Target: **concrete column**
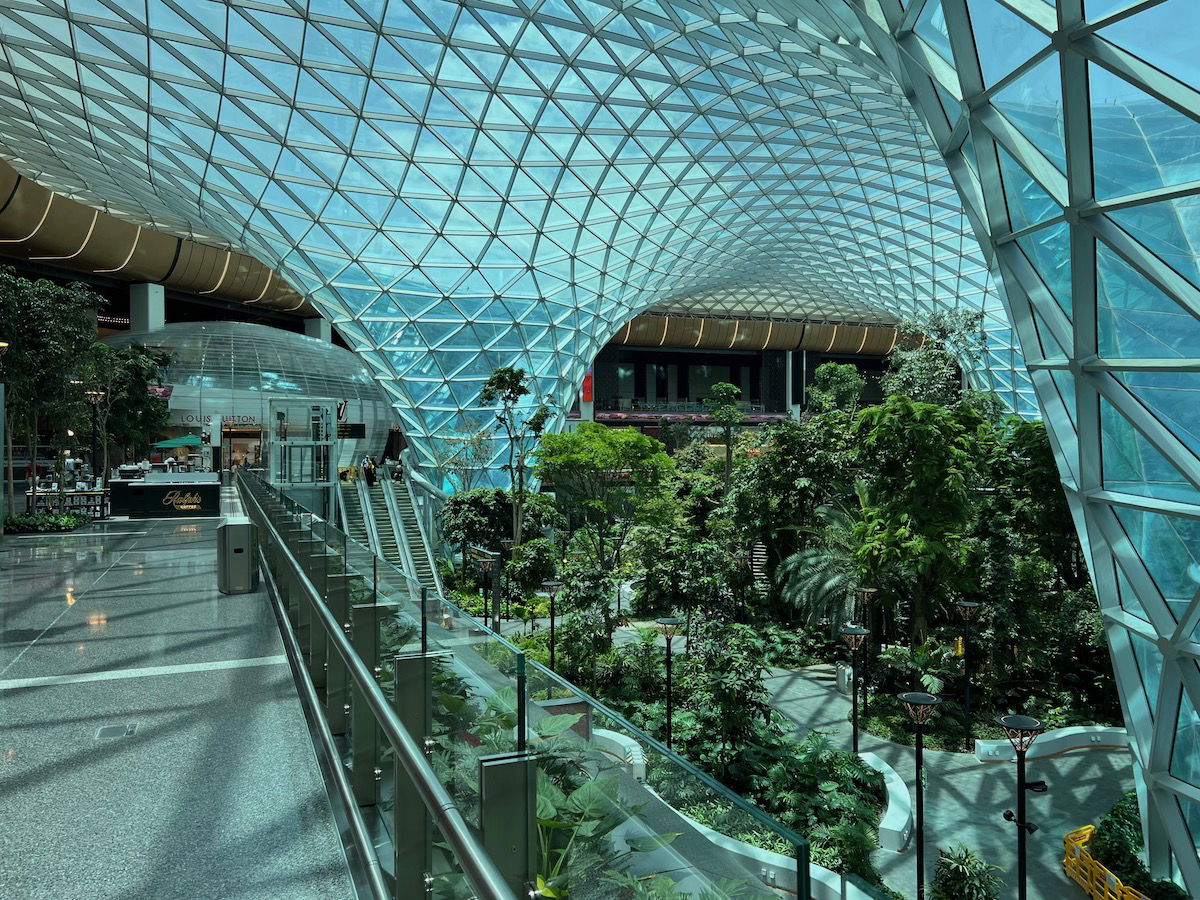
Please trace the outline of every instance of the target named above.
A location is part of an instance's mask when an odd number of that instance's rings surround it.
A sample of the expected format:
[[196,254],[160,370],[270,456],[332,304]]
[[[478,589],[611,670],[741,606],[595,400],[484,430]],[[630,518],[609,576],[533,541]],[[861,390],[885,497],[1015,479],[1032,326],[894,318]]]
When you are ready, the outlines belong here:
[[[793,389],[794,381],[794,367],[798,366],[803,367],[804,360],[803,351],[799,350],[786,352],[786,386],[787,408],[791,416],[798,420],[803,412],[803,393],[798,397]],[[803,371],[800,377],[803,378]]]
[[582,386],[579,395],[580,421],[595,421],[595,401],[596,391],[595,366],[593,365],[585,375],[585,382],[590,376],[592,391],[592,399],[585,401]]
[[165,310],[164,285],[152,283],[138,283],[130,285],[130,326],[132,331],[150,331],[162,328],[165,324]]
[[315,317],[304,320],[305,334],[310,337],[316,338],[323,341],[328,342],[332,342],[332,332],[331,323],[326,319],[322,317]]
[[5,385],[0,382],[0,546],[3,546],[4,541],[2,524],[7,514],[5,506],[7,501],[7,481],[8,461],[6,457],[7,447],[5,432]]

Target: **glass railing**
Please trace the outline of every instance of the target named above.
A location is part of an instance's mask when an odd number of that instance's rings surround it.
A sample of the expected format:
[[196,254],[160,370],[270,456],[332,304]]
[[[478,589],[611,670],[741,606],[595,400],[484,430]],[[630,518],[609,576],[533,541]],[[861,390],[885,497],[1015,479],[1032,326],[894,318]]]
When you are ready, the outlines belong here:
[[[809,844],[554,672],[533,661],[473,616],[434,593],[248,471],[241,481],[283,543],[300,559],[334,621],[346,628],[352,646],[427,759],[456,809],[517,894],[581,900],[643,896],[693,898],[809,896]],[[466,897],[477,888],[413,801],[411,781],[382,733],[381,724],[320,631],[317,614],[289,602],[288,609],[332,734],[337,735],[355,798],[364,811],[382,870],[395,880],[397,898],[418,870],[434,898]],[[263,548],[268,564],[281,555]]]

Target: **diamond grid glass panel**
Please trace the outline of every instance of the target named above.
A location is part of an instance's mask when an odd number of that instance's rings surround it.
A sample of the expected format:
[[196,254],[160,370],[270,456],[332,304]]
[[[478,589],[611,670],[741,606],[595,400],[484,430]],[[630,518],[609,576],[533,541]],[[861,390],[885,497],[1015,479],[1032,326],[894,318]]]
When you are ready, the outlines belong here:
[[1132,4],[1110,0],[725,0],[661,2],[374,0],[370,3],[161,0],[18,0],[0,8],[0,113],[6,158],[27,177],[132,221],[251,253],[279,270],[338,326],[385,389],[425,463],[461,423],[486,421],[477,392],[494,366],[516,364],[538,375],[539,390],[565,405],[593,354],[638,311],[876,322],[959,305],[983,310],[991,345],[976,376],[1024,414],[1039,405],[1058,447],[1061,471],[1094,574],[1102,607],[1121,637],[1113,646],[1132,730],[1155,802],[1147,810],[1147,838],[1170,845],[1183,880],[1200,895],[1200,864],[1182,809],[1195,809],[1188,784],[1169,770],[1170,742],[1197,704],[1191,635],[1200,619],[1191,596],[1199,482],[1195,332],[1200,295],[1196,74],[1192,0]]

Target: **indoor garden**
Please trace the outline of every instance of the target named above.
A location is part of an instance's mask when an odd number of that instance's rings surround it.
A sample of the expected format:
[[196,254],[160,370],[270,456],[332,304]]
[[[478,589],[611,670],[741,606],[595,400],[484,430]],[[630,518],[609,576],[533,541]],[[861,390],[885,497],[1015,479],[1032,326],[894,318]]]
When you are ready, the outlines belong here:
[[[542,434],[551,412],[530,396],[529,379],[518,369],[496,370],[487,390],[498,411],[494,425],[463,434],[443,456],[444,472],[457,489],[439,512],[447,595],[459,607],[483,618],[498,608],[514,644],[812,843],[812,861],[887,896],[872,860],[885,793],[882,776],[825,735],[802,728],[773,708],[765,678],[771,670],[832,670],[851,659],[840,629],[853,621],[870,631],[861,653],[860,728],[892,742],[912,743],[914,730],[896,694],[912,690],[937,694],[944,700],[925,732],[927,748],[966,753],[973,740],[1003,738],[995,717],[1016,711],[1040,718],[1048,727],[1122,724],[1100,617],[1043,424],[1008,415],[995,396],[972,390],[958,365],[982,352],[977,318],[953,313],[907,325],[882,377],[883,402],[863,405],[865,382],[853,366],[827,362],[818,369],[802,416],[759,428],[742,428],[733,385],[716,386],[704,422],[664,423],[657,437],[587,422],[564,434]],[[789,852],[771,834],[724,820],[723,807],[683,788],[659,792],[687,818],[763,849]],[[944,848],[932,879],[946,897],[955,878],[967,878],[985,898],[997,890],[991,867],[966,848]],[[502,463],[515,491],[486,486],[478,471],[492,440],[503,441]],[[965,654],[970,666],[971,709],[964,709]],[[670,679],[661,635],[670,634]]]

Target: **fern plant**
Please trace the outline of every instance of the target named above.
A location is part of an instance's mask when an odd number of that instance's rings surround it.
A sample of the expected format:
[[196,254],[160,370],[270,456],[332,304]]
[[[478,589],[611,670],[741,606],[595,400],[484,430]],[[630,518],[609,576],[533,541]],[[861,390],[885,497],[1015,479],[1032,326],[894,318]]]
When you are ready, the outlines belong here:
[[932,900],[998,900],[1001,883],[998,866],[993,865],[965,846],[960,844],[949,850],[940,850],[931,891]]

